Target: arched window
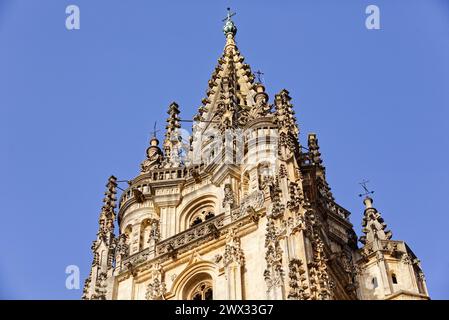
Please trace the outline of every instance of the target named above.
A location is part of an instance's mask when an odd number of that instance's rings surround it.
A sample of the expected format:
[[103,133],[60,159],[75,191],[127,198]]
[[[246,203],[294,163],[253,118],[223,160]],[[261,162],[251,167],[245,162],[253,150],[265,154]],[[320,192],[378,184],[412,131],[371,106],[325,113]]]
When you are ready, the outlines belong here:
[[378,286],[377,278],[375,277],[373,277],[372,280],[373,289],[377,288]]
[[140,249],[141,250],[147,247],[148,247],[148,242],[150,233],[151,225],[150,220],[148,219],[144,219],[146,220],[142,221],[140,231],[140,241],[139,245]]
[[124,231],[124,232],[126,235],[126,244],[129,245],[131,244],[132,227],[131,225],[127,225]]
[[192,227],[199,224],[203,222],[203,219],[202,221],[201,217],[198,216],[192,221],[191,226]]
[[208,220],[214,217],[215,215],[213,211],[209,211],[205,216],[205,220]]
[[203,281],[196,285],[192,291],[190,295],[189,300],[213,300],[213,290],[211,282],[208,280],[204,281]]
[[243,176],[242,184],[241,185],[241,189],[243,197],[247,196],[249,193],[249,182],[250,178],[249,177],[249,173],[247,172],[245,172]]
[[208,206],[200,209],[192,215],[189,225],[192,227],[197,225],[205,221],[214,217],[215,215],[214,211],[214,207],[210,206]]
[[398,283],[396,274],[394,273],[391,274],[392,282],[393,284],[397,284]]

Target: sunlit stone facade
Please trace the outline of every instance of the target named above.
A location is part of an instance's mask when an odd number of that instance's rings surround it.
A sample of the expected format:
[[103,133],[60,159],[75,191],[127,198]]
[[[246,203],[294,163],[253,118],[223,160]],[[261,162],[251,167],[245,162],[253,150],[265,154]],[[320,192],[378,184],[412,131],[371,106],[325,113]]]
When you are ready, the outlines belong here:
[[[220,299],[296,299],[301,300],[334,299],[429,299],[424,278],[417,258],[404,242],[391,240],[391,234],[368,196],[364,201],[363,237],[358,239],[349,220],[350,213],[336,202],[327,183],[316,134],[309,134],[307,148],[299,144],[299,130],[288,90],[281,90],[270,103],[264,86],[255,79],[250,67],[244,60],[235,43],[236,27],[228,14],[224,29],[226,40],[224,51],[209,81],[207,93],[194,119],[191,139],[183,139],[179,106],[173,102],[168,109],[167,130],[162,145],[155,137],[151,139],[140,174],[129,182],[129,186],[117,200],[117,178],[110,176],[99,222],[99,231],[92,247],[94,257],[90,274],[85,283],[83,299],[193,299],[197,300]],[[117,219],[119,232],[113,229]]]

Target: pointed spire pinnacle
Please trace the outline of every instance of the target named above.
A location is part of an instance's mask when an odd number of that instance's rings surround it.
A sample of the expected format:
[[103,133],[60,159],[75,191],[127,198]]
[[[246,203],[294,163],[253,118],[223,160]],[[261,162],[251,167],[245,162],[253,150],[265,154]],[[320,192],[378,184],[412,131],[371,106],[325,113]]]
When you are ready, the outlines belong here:
[[368,196],[367,195],[363,201],[365,206],[364,217],[362,223],[364,236],[360,237],[360,241],[364,244],[370,243],[376,240],[390,240],[392,236],[392,231],[386,230],[387,226],[383,219],[381,215],[373,206],[373,199]]
[[114,238],[114,222],[116,215],[115,211],[117,198],[117,179],[115,176],[111,175],[108,180],[106,187],[106,191],[104,194],[103,204],[100,215],[99,222],[99,227],[98,234],[99,238]]
[[114,247],[116,240],[114,232],[114,228],[117,188],[117,179],[115,176],[111,175],[108,180],[104,199],[99,221],[99,229],[97,234],[97,238],[94,242],[93,240],[92,249],[94,256],[90,273],[84,284],[82,299],[102,300],[106,299],[106,290],[105,281],[107,274],[113,267],[114,251]]
[[117,179],[115,176],[111,175],[108,180],[108,182],[106,185],[106,189],[105,196],[103,200],[104,205],[103,205],[102,209],[102,213],[103,213],[108,217],[112,216],[115,217],[115,210],[117,198],[116,199],[117,189]]
[[321,164],[322,164],[321,154],[319,150],[319,147],[317,135],[314,133],[309,133],[308,136],[308,142],[309,156],[312,163],[320,165]]
[[166,121],[167,122],[166,129],[165,139],[164,144],[164,148],[168,147],[166,146],[171,146],[172,144],[177,142],[179,132],[178,131],[181,127],[180,122],[180,118],[179,116],[180,112],[178,104],[176,102],[172,102],[169,106],[167,113],[169,115]]
[[179,165],[179,161],[180,135],[179,129],[181,128],[180,120],[181,120],[179,116],[180,112],[178,104],[176,102],[172,102],[169,106],[167,113],[168,113],[165,138],[163,146],[164,148],[166,158],[170,164],[175,165]]
[[194,117],[195,125],[194,123],[193,132],[204,132],[209,128],[219,129],[242,126],[246,124],[249,118],[248,111],[255,104],[254,97],[256,92],[253,86],[255,77],[252,72],[250,66],[244,62],[245,60],[238,49],[234,37],[237,31],[237,29],[232,19],[235,14],[228,9],[227,17],[223,20],[225,23],[223,30],[226,37],[226,43],[223,52],[212,74],[207,86],[206,96],[202,101],[202,106],[198,107],[198,112]]
[[286,89],[282,89],[279,93],[275,95],[275,111],[276,121],[279,127],[279,131],[291,134],[297,138],[299,131],[295,114],[289,93]]

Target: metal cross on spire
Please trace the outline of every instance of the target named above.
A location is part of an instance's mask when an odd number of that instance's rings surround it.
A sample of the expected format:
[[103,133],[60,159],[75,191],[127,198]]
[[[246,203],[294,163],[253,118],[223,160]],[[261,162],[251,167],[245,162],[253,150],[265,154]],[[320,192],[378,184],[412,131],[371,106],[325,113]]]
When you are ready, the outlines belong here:
[[154,124],[154,128],[152,132],[151,131],[152,138],[156,138],[157,131],[158,132],[161,130],[157,130],[157,121],[155,121]]
[[257,72],[254,72],[257,78],[257,81],[260,83],[264,82],[262,80],[262,75],[264,75],[264,73],[259,70],[255,71]]
[[359,194],[359,197],[366,196],[370,195],[368,194],[373,194],[374,192],[375,191],[370,191],[367,186],[367,183],[369,183],[369,181],[364,179],[363,181],[359,183],[362,187],[364,189],[365,193]]
[[227,11],[227,17],[222,20],[223,22],[228,21],[232,20],[231,19],[231,17],[235,16],[237,14],[234,12],[235,13],[231,12],[231,8],[228,7],[227,9],[228,13]]

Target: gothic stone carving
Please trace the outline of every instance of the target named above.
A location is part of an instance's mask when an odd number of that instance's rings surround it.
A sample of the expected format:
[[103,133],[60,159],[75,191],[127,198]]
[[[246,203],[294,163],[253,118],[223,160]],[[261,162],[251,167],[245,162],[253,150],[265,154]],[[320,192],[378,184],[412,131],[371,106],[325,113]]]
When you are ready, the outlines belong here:
[[264,193],[261,191],[255,191],[242,199],[241,204],[239,210],[233,211],[231,217],[233,221],[245,215],[250,215],[254,221],[258,221],[259,217],[255,211],[263,207],[264,201]]
[[129,255],[129,251],[128,236],[126,233],[121,233],[117,240],[116,249],[116,260],[118,257],[123,260],[124,259]]
[[92,300],[106,300],[106,283],[107,275],[105,272],[101,272],[99,275],[95,285],[95,292],[91,297]]
[[289,276],[290,280],[289,282],[290,290],[288,296],[289,299],[294,300],[306,300],[311,296],[307,292],[308,286],[306,280],[305,271],[304,266],[302,260],[294,258],[290,260],[289,265]]
[[290,182],[289,185],[290,199],[287,203],[287,208],[288,206],[289,210],[294,211],[298,209],[300,205],[304,200],[304,196],[302,191],[297,182]]
[[166,287],[165,283],[162,279],[162,270],[161,265],[157,264],[152,267],[150,281],[147,287],[146,295],[145,296],[147,300],[162,300],[164,297],[165,292],[166,294]]
[[226,207],[228,204],[231,208],[231,209],[235,207],[236,202],[235,199],[235,195],[230,184],[225,184],[224,188],[224,192],[223,207]]
[[268,292],[272,290],[276,287],[281,287],[283,284],[284,271],[282,265],[282,257],[283,251],[280,245],[280,233],[273,219],[268,219],[267,223],[265,244],[266,252],[265,258],[267,264],[266,268],[264,272],[264,278],[267,284]]
[[225,251],[223,257],[223,262],[224,266],[227,266],[233,263],[242,264],[243,260],[243,252],[240,246],[240,240],[235,234],[235,230],[234,228],[230,228],[228,232],[225,248]]

